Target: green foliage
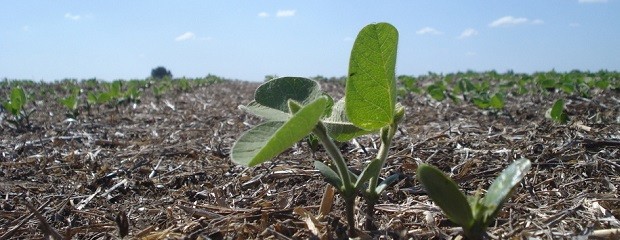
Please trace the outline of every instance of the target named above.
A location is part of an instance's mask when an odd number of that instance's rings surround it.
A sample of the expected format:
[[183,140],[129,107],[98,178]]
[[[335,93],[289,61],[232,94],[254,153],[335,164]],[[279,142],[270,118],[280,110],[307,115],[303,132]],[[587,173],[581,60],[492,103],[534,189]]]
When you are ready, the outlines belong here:
[[67,110],[66,116],[70,118],[76,118],[79,114],[78,106],[79,100],[79,96],[76,94],[71,94],[66,97],[60,99],[59,101]]
[[357,126],[367,130],[377,130],[392,123],[395,108],[396,96],[395,71],[397,43],[398,43],[398,33],[395,27],[386,23],[373,24],[368,25],[361,30],[353,46],[350,61],[348,78],[345,91],[346,98],[345,107],[348,118],[352,122]]
[[13,88],[10,95],[9,100],[4,103],[3,105],[5,109],[15,117],[19,116],[23,111],[24,105],[26,104],[27,98],[26,100],[26,95],[23,89],[18,87],[17,88]]
[[182,78],[177,80],[178,82],[179,88],[181,92],[187,92],[191,89],[190,80],[189,80],[184,77]]
[[12,88],[8,101],[4,102],[3,105],[4,109],[8,111],[12,115],[12,119],[6,121],[15,126],[16,128],[21,129],[25,128],[30,125],[29,120],[29,116],[33,111],[26,111],[25,106],[27,101],[27,97],[25,91],[20,87]]
[[501,110],[504,108],[505,104],[503,95],[500,93],[496,93],[490,97],[486,94],[480,94],[472,99],[472,101],[478,108],[483,109],[488,109],[490,108],[496,110]]
[[[286,122],[268,121],[253,128],[241,136],[236,142],[231,155],[232,159],[235,163],[250,166],[254,166],[270,159],[276,156],[310,133],[318,122],[327,104],[328,99],[325,97],[321,97],[304,106],[294,113]],[[293,106],[297,105],[294,100],[287,100]]]
[[553,120],[558,123],[563,124],[567,123],[569,119],[568,116],[564,110],[564,100],[562,99],[558,99],[548,111],[549,111],[549,117]]
[[[394,75],[398,34],[394,27],[386,23],[370,24],[360,31],[351,53],[349,76],[346,83],[345,97],[335,103],[320,87],[316,81],[298,77],[286,77],[271,79],[257,88],[253,102],[239,108],[267,120],[245,132],[234,144],[231,155],[233,162],[249,166],[255,166],[276,156],[305,137],[311,135],[307,139],[321,142],[332,159],[332,167],[316,160],[314,165],[325,178],[327,182],[335,187],[345,200],[345,204],[350,237],[355,235],[354,205],[356,194],[362,192],[372,209],[381,191],[398,178],[390,176],[379,185],[378,180],[399,121],[404,117],[404,108],[396,103],[396,83]],[[381,135],[381,148],[377,157],[367,165],[359,176],[349,171],[335,141],[346,141],[357,136],[378,131]]]
[[438,81],[428,86],[426,90],[429,95],[434,99],[437,101],[443,101],[445,98],[446,100],[446,93],[445,95],[446,88],[443,82],[444,81]]
[[428,195],[442,210],[449,219],[463,228],[464,234],[468,239],[483,239],[486,229],[494,220],[502,206],[509,198],[517,185],[525,176],[530,169],[531,163],[528,159],[519,159],[508,166],[493,182],[489,188],[484,199],[477,195],[468,199],[459,189],[457,184],[439,170],[429,165],[425,164],[420,165],[417,171],[417,178],[425,188]]

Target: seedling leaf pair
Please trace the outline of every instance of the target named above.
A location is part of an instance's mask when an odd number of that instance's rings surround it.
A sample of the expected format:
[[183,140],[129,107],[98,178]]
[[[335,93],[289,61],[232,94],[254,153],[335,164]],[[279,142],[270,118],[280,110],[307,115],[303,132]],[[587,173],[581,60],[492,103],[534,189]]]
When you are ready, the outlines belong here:
[[19,116],[22,112],[23,108],[26,103],[26,95],[23,89],[18,87],[16,88],[12,88],[10,96],[9,101],[5,102],[4,104],[4,108],[11,113],[15,117]]
[[495,217],[516,186],[528,172],[531,165],[530,161],[526,159],[519,159],[506,168],[494,181],[489,188],[485,197],[480,200],[477,195],[471,201],[458,189],[458,185],[439,170],[429,165],[423,164],[419,166],[417,173],[417,177],[424,186],[428,195],[442,210],[451,221],[463,227],[464,234],[471,239],[481,239],[485,232],[486,228]]
[[235,144],[232,153],[232,160],[237,163],[248,166],[253,166],[271,159],[284,151],[310,133],[315,127],[324,111],[328,101],[326,97],[320,97],[307,105],[302,107],[285,122],[268,121],[257,126],[251,129],[242,135]]

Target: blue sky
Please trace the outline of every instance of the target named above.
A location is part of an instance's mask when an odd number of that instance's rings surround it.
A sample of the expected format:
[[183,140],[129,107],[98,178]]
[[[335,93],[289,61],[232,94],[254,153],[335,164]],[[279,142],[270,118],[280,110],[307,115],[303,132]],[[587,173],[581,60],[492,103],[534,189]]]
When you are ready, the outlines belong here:
[[347,72],[349,55],[356,34],[366,24],[374,22],[391,22],[400,32],[397,74],[449,73],[459,71],[512,70],[516,72],[588,70],[620,70],[620,0],[586,0],[430,1],[276,1],[166,1],[160,0],[110,1],[2,1],[0,12],[0,78],[44,80],[99,78],[104,80],[146,78],[156,66],[165,66],[177,77],[200,77],[209,74],[245,80],[262,81],[265,75],[292,76],[344,76]]

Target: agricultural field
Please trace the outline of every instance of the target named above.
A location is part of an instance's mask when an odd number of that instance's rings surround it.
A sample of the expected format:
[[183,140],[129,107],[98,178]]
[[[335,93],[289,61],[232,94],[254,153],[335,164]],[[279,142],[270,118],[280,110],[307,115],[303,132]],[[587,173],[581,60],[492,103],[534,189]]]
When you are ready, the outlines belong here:
[[[328,185],[313,165],[313,160],[330,161],[325,149],[306,138],[273,159],[250,169],[231,162],[231,148],[240,135],[262,120],[237,108],[250,102],[259,83],[235,81],[209,76],[201,79],[154,79],[106,82],[98,80],[65,80],[52,83],[4,80],[0,84],[2,101],[0,151],[0,239],[41,239],[47,236],[70,239],[168,238],[173,239],[337,239],[345,237],[347,226],[341,195],[324,197]],[[490,239],[546,239],[569,238],[616,239],[620,225],[620,91],[620,72],[544,72],[532,74],[500,73],[490,71],[398,77],[398,100],[405,110],[405,116],[394,136],[381,177],[394,175],[398,178],[383,192],[374,208],[374,231],[362,226],[367,206],[358,196],[354,216],[361,231],[361,238],[400,239],[450,239],[462,231],[431,201],[415,175],[421,163],[431,164],[453,179],[461,190],[470,195],[483,192],[500,172],[516,159],[528,158],[532,166],[486,231]],[[379,149],[380,135],[371,134],[340,143],[339,148],[350,170],[358,173],[374,156]],[[344,82],[321,80],[320,87],[336,99],[344,95]]]

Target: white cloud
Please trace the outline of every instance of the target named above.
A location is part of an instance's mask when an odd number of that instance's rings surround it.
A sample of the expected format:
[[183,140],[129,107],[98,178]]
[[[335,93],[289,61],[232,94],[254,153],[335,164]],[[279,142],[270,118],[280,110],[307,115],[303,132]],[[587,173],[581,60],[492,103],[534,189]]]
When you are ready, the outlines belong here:
[[579,3],[606,3],[609,1],[607,0],[578,0]]
[[276,17],[291,17],[295,15],[296,14],[296,10],[278,10],[276,14]]
[[461,39],[470,37],[474,36],[478,34],[478,31],[472,28],[468,28],[463,31],[458,38]]
[[258,12],[258,17],[263,18],[269,17],[269,13],[265,12],[260,12],[259,14]]
[[521,24],[529,22],[527,18],[516,18],[512,16],[505,16],[496,20],[489,24],[490,27],[495,27],[504,26]]
[[186,32],[178,36],[173,40],[178,41],[183,41],[191,39],[193,39],[195,38],[195,34],[192,32]]
[[437,34],[441,34],[443,33],[431,27],[425,27],[415,32],[420,35],[428,34],[432,34],[437,35]]
[[67,13],[63,16],[67,19],[68,19],[76,21],[81,19],[82,17],[79,15],[74,15],[70,13]]

